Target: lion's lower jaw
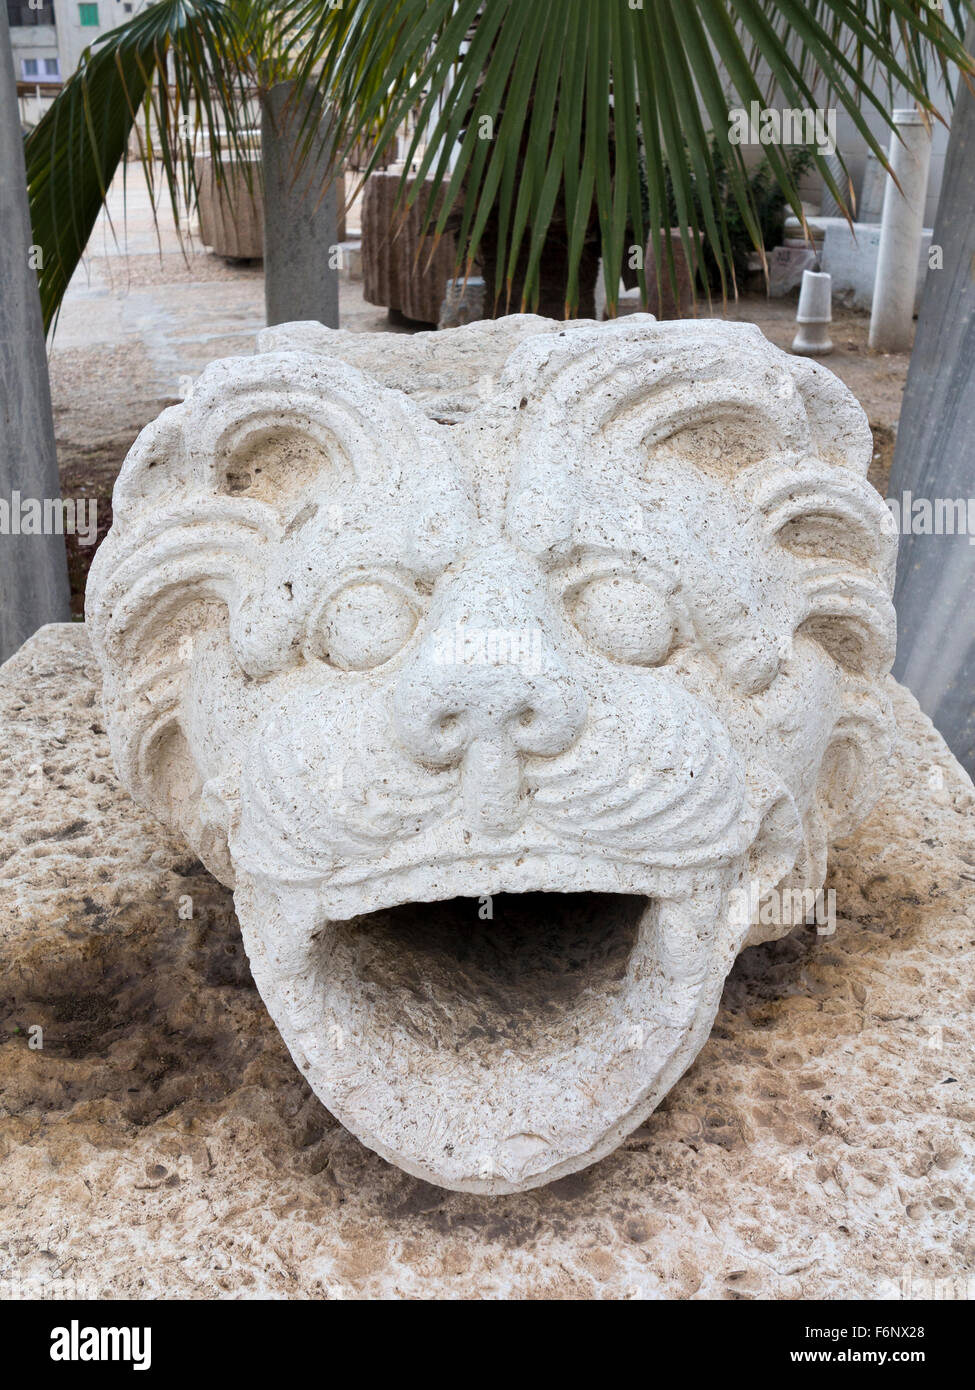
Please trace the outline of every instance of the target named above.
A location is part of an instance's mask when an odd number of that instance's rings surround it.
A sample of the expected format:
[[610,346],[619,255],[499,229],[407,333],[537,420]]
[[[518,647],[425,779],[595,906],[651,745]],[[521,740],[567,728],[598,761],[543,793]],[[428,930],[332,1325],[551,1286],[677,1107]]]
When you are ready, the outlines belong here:
[[239,872],[235,900],[256,983],[278,1028],[319,1099],[365,1144],[413,1175],[449,1189],[498,1194],[529,1189],[575,1171],[606,1155],[649,1114],[696,1056],[708,1036],[725,978],[748,930],[728,907],[742,864],[689,879],[684,896],[636,896],[590,891],[587,880],[566,881],[559,892],[502,893],[402,905],[340,921],[325,919],[317,892],[260,881]]

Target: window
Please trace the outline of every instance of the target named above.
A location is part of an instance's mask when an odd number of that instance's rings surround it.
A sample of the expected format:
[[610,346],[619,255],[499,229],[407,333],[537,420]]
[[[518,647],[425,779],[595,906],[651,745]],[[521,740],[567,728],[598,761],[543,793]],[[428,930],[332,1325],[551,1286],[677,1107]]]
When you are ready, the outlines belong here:
[[58,58],[44,58],[44,75],[58,77],[59,75],[59,62]]
[[8,20],[11,28],[42,25],[54,28],[56,21],[53,6],[53,0],[43,0],[37,8],[32,8],[28,0],[6,0]]
[[38,76],[38,60],[33,58],[27,59],[22,59],[22,73],[25,78],[34,77]]
[[99,27],[99,22],[98,3],[82,3],[78,6],[81,27]]

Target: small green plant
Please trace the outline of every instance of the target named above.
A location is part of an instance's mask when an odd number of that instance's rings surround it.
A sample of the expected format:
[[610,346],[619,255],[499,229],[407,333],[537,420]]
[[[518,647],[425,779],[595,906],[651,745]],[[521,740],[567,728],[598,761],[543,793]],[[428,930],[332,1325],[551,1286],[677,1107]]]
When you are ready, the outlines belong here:
[[[725,275],[733,268],[735,282],[740,286],[747,274],[749,258],[756,248],[747,222],[730,186],[728,156],[721,142],[712,132],[709,140],[714,179],[711,198],[721,207],[728,236],[731,266],[724,262]],[[787,195],[769,159],[763,155],[759,163],[749,173],[748,184],[761,234],[762,246],[766,251],[781,243],[784,224],[789,204]],[[722,252],[708,240],[702,229],[702,258],[709,290],[721,291]],[[808,147],[784,147],[782,154],[795,187],[813,165],[815,156]],[[670,227],[680,226],[680,218],[669,164],[665,164],[665,186]],[[696,180],[692,175],[690,203],[697,228],[704,229],[703,206]]]
[[[750,176],[749,184],[758,216],[763,248],[767,251],[782,243],[784,224],[788,209],[787,197],[768,159],[763,157]],[[748,260],[754,248],[748,228],[734,200],[727,191],[722,190],[736,278],[740,280],[747,272]],[[785,157],[793,183],[798,187],[800,181],[813,165],[813,152],[804,146],[785,150]]]

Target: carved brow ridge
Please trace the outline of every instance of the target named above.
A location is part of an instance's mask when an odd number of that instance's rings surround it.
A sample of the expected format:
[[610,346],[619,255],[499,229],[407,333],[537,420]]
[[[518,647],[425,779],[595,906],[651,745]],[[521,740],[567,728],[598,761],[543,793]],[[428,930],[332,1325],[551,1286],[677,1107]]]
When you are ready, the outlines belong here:
[[776,442],[771,448],[802,448],[808,445],[810,436],[809,423],[800,392],[785,378],[786,390],[772,391],[767,380],[743,381],[729,374],[692,382],[668,380],[645,383],[607,403],[599,421],[600,428],[608,432],[629,426],[645,446],[658,445],[679,432],[711,423],[725,416],[735,423],[755,422],[758,438],[764,438],[774,431]]

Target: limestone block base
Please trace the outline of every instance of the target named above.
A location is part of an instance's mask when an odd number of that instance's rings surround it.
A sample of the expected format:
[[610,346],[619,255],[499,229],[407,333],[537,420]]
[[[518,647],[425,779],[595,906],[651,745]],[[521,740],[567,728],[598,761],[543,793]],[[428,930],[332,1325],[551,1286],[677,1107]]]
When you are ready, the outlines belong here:
[[49,625],[0,669],[0,1230],[0,1296],[193,1297],[896,1298],[967,1289],[975,1266],[971,1006],[975,991],[975,791],[911,696],[891,684],[899,732],[883,798],[857,833],[833,851],[828,884],[836,892],[836,934],[801,926],[783,940],[745,950],[732,971],[709,1043],[649,1120],[604,1161],[544,1188],[501,1198],[446,1191],[413,1178],[366,1149],[316,1101],[259,998],[244,954],[230,894],[118,788],[104,729],[97,672],[83,625]]

